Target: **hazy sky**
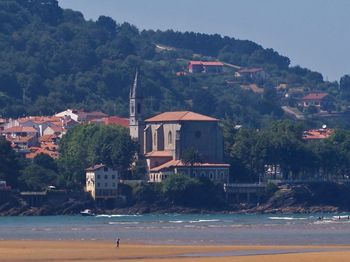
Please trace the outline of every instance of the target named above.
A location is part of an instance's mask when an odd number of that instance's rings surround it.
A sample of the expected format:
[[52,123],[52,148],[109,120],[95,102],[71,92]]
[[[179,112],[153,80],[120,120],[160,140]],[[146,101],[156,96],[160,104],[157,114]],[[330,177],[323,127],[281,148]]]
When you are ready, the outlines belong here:
[[293,65],[299,65],[322,73],[325,79],[337,80],[345,74],[350,74],[350,0],[216,0],[84,0],[58,0],[61,7],[81,11],[86,19],[96,20],[100,15],[106,15],[111,17],[119,23],[126,21],[135,25],[140,29],[172,29],[182,31],[190,31],[206,33],[217,33],[240,39],[246,39],[254,41],[266,48],[272,48],[281,54],[289,57]]

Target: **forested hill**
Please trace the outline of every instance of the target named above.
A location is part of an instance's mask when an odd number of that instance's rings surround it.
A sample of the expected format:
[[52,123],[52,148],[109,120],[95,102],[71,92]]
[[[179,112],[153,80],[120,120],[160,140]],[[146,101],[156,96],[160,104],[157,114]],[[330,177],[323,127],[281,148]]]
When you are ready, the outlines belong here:
[[[68,107],[81,108],[88,110],[101,110],[110,114],[127,115],[129,90],[136,68],[140,70],[142,88],[144,89],[146,109],[148,115],[167,110],[186,109],[223,118],[228,117],[251,126],[259,126],[265,121],[284,117],[276,96],[275,86],[281,83],[289,83],[310,88],[336,90],[335,83],[324,82],[321,74],[298,67],[290,67],[288,58],[271,49],[265,49],[254,42],[238,40],[233,38],[189,32],[159,31],[140,31],[134,26],[127,23],[120,24],[108,17],[102,16],[96,21],[86,21],[80,12],[60,8],[56,0],[7,0],[0,3],[0,117],[13,117],[31,114],[36,115],[52,114]],[[260,84],[264,89],[263,93],[258,94],[237,85],[232,79],[235,71],[230,67],[225,70],[225,74],[215,75],[179,75],[175,73],[184,71],[189,60],[218,60],[243,67],[263,67],[271,76],[270,80]],[[166,46],[159,50],[159,45]]]

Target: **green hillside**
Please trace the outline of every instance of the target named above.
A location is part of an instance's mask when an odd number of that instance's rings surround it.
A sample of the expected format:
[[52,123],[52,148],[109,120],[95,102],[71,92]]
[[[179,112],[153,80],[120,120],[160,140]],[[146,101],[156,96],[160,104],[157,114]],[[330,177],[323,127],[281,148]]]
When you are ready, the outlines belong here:
[[[281,105],[290,103],[294,107],[296,102],[283,100],[284,95],[275,88],[281,84],[287,84],[289,89],[298,88],[306,93],[312,90],[327,91],[334,97],[339,111],[346,109],[348,95],[340,89],[337,82],[331,83],[324,81],[321,74],[299,67],[290,67],[289,57],[282,56],[272,49],[265,49],[254,42],[227,37],[189,32],[159,31],[140,31],[134,26],[127,23],[120,24],[108,17],[102,16],[96,21],[86,21],[80,12],[60,8],[56,0],[8,0],[0,2],[0,116],[13,117],[31,114],[39,115],[52,114],[68,107],[83,108],[87,110],[101,110],[109,114],[115,114],[124,116],[128,115],[128,93],[136,68],[140,68],[141,84],[144,91],[147,114],[151,115],[166,110],[186,109],[223,118],[229,118],[249,126],[258,127],[273,119],[285,118]],[[262,67],[271,76],[266,80],[256,83],[263,92],[255,92],[248,88],[242,88],[242,84],[235,81],[234,74],[237,68],[226,65],[223,74],[187,74],[179,76],[175,73],[185,71],[189,60],[217,60],[242,67]],[[345,76],[342,87],[349,87],[350,80]]]

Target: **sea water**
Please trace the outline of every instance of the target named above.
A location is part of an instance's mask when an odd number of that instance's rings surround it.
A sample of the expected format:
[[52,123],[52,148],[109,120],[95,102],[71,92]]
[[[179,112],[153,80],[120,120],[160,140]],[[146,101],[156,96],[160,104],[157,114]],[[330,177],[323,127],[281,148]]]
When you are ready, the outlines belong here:
[[98,215],[93,217],[73,216],[48,216],[18,217],[0,217],[0,240],[6,240],[97,240],[113,240],[118,237],[124,242],[159,244],[224,244],[237,245],[254,244],[287,245],[350,244],[350,221],[347,212],[343,214],[298,214],[286,215],[264,214],[172,214]]

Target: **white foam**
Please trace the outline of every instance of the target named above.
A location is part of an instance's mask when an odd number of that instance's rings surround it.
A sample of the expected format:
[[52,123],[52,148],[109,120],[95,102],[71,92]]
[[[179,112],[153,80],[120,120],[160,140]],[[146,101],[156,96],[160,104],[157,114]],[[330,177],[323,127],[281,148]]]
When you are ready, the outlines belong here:
[[206,220],[204,219],[202,220],[192,220],[188,222],[191,223],[196,223],[211,222],[217,222],[220,220],[216,219],[210,219]]
[[122,215],[116,214],[112,215],[103,214],[99,215],[94,216],[98,218],[103,217],[101,218],[105,217],[107,218],[120,217],[134,217],[143,216],[141,215],[136,215],[138,214],[132,215]]
[[302,218],[288,217],[269,217],[269,219],[274,220],[305,220],[309,218]]

